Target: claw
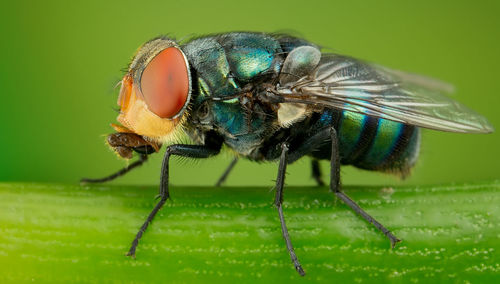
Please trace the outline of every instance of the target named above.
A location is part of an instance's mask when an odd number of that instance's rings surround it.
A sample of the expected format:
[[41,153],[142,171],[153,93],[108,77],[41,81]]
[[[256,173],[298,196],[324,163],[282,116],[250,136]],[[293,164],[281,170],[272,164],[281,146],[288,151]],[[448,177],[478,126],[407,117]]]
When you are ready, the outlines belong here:
[[126,255],[126,256],[131,257],[135,259],[136,258],[135,253],[128,252]]
[[396,239],[392,239],[390,240],[391,242],[391,249],[394,249],[397,244],[397,243],[401,242],[401,240],[397,238]]
[[303,266],[296,266],[295,268],[297,272],[298,272],[300,276],[305,276],[306,273],[305,272],[302,267]]

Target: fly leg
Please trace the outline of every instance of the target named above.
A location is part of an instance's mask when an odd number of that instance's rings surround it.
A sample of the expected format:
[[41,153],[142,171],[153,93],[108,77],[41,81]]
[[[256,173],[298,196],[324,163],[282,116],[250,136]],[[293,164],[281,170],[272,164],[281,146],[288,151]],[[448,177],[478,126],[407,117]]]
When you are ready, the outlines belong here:
[[138,160],[125,167],[114,173],[108,176],[101,178],[92,179],[88,178],[82,178],[80,181],[81,184],[92,183],[101,183],[113,180],[120,176],[124,175],[133,169],[140,166],[145,162],[146,162],[148,158],[147,154],[141,154]]
[[394,248],[397,242],[402,241],[395,236],[386,228],[380,223],[363,210],[363,209],[344,193],[341,191],[340,174],[340,161],[338,147],[338,140],[336,130],[332,127],[330,131],[332,147],[331,154],[331,169],[330,190],[354,211],[363,217],[367,221],[372,224],[385,235],[389,239],[391,243],[391,247]]
[[192,158],[206,158],[218,154],[221,146],[220,144],[216,147],[212,147],[205,145],[188,145],[177,144],[167,147],[162,164],[160,184],[159,195],[160,200],[153,209],[142,226],[140,228],[135,238],[132,243],[127,255],[135,257],[136,249],[140,239],[149,225],[152,221],[157,213],[161,208],[169,197],[168,178],[169,180],[169,161],[171,156],[174,155]]
[[136,152],[140,155],[138,160],[124,168],[106,177],[94,179],[86,178],[81,179],[81,184],[90,183],[98,183],[110,181],[124,175],[133,169],[139,167],[147,161],[148,155],[159,151],[161,144],[147,140],[143,137],[134,133],[120,132],[116,133],[113,133],[107,136],[107,143],[121,158],[130,159],[133,157],[133,153]]
[[224,182],[229,174],[231,172],[235,165],[238,161],[238,157],[234,157],[234,158],[225,170],[222,175],[218,180],[215,185],[216,187],[220,187]]
[[285,240],[287,249],[290,255],[291,259],[294,264],[295,268],[300,275],[304,277],[305,273],[294,251],[286,225],[283,213],[282,205],[283,199],[283,191],[284,183],[286,168],[288,160],[287,161],[288,146],[286,143],[282,144],[282,149],[276,183],[276,195],[274,203],[278,211],[279,215],[282,232],[283,237]]
[[[309,154],[327,141],[330,137],[330,132],[328,127],[318,132],[307,139],[295,149],[291,151],[288,159],[288,163],[294,162],[304,156]],[[313,158],[311,161],[311,170],[313,178],[320,187],[325,185],[321,177],[322,176],[319,161]]]
[[311,162],[312,177],[316,182],[318,186],[324,186],[325,184],[321,177],[322,175],[319,162],[317,159],[312,159]]

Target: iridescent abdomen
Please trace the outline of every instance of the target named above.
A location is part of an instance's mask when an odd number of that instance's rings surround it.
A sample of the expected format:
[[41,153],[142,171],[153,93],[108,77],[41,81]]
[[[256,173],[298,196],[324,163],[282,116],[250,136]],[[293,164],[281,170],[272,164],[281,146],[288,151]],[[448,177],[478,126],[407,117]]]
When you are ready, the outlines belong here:
[[393,172],[406,175],[415,162],[418,156],[420,133],[419,128],[412,126],[388,120],[368,116],[351,112],[343,111],[340,115],[337,128],[341,160],[342,164],[350,164],[363,169]]

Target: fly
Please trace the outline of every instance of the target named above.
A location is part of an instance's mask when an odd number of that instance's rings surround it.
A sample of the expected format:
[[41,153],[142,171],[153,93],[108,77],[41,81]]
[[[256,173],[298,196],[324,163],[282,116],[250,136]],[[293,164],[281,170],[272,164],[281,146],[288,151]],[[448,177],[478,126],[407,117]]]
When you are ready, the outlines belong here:
[[[233,149],[237,155],[216,184],[221,185],[240,157],[256,161],[279,161],[274,204],[277,209],[286,246],[296,270],[301,276],[305,273],[294,251],[286,225],[282,207],[284,179],[287,165],[305,156],[312,157],[312,175],[319,185],[323,185],[318,160],[330,160],[330,190],[340,199],[384,234],[394,247],[399,239],[361,208],[341,190],[339,170],[341,164],[350,164],[360,168],[406,176],[417,160],[420,143],[420,128],[466,133],[490,133],[494,129],[484,117],[442,94],[452,89],[448,84],[429,78],[390,69],[338,54],[322,53],[317,45],[299,38],[278,34],[236,32],[199,37],[180,44],[166,37],[155,38],[140,47],[122,80],[118,101],[120,112],[117,119],[120,124],[112,124],[116,132],[108,136],[107,141],[119,156],[130,159],[135,151],[140,158],[125,168],[107,177],[99,179],[82,179],[88,183],[109,181],[143,164],[149,155],[158,152],[163,144],[167,145],[163,160],[159,192],[160,199],[140,229],[132,243],[128,255],[134,256],[139,241],[150,223],[169,197],[169,162],[172,155],[194,158],[207,158],[218,154],[224,144]],[[195,144],[175,144],[176,139],[186,133]]]

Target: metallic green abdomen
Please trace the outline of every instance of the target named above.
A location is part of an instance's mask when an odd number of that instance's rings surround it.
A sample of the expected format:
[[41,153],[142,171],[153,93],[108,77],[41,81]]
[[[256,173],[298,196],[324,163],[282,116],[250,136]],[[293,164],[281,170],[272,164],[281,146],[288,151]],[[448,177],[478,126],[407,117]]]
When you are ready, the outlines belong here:
[[343,111],[340,117],[337,130],[338,130],[340,152],[342,164],[351,164],[357,167],[367,169],[400,173],[404,175],[408,173],[409,169],[414,165],[418,156],[419,148],[420,133],[419,128],[389,120],[366,116],[361,114]]

